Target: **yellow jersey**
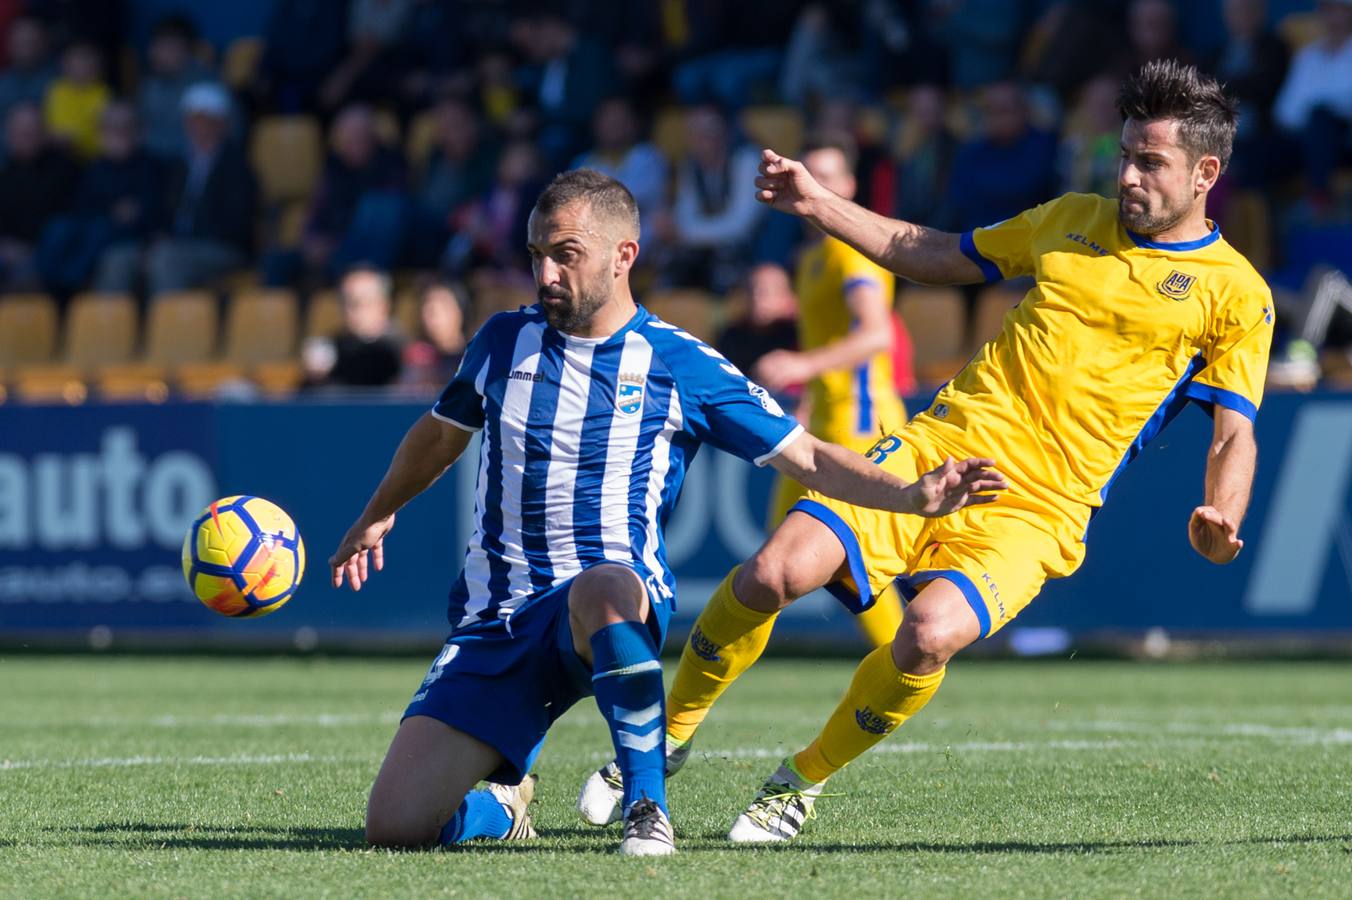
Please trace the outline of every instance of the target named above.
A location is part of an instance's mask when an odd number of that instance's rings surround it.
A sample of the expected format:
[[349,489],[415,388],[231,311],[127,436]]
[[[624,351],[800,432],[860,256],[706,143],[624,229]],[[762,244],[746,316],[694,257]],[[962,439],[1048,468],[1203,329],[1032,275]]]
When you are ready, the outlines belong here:
[[1061,524],[1082,531],[1125,465],[1190,401],[1227,407],[1253,419],[1261,402],[1273,329],[1273,302],[1266,283],[1209,221],[1210,235],[1196,241],[1161,243],[1128,232],[1117,218],[1117,202],[1094,195],[1068,194],[1000,223],[961,235],[961,247],[990,280],[1032,275],[1036,283],[1004,319],[1002,329],[904,430],[956,456],[992,456],[1017,491],[1056,511]]
[[[818,438],[848,446],[866,448],[881,435],[899,428],[905,421],[904,406],[894,390],[891,351],[882,351],[854,369],[829,371],[809,381],[807,391],[811,412],[808,430]],[[838,239],[827,237],[802,254],[797,267],[795,285],[799,303],[799,341],[801,350],[813,350],[846,337],[855,323],[845,299],[847,292],[862,283],[876,286],[887,309],[892,310],[895,282],[894,275]]]

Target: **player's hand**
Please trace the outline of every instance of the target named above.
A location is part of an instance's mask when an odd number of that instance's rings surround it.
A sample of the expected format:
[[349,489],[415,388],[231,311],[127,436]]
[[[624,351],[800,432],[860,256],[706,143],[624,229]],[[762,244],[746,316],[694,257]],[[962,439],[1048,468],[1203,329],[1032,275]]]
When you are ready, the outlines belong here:
[[801,162],[783,157],[768,148],[762,151],[762,160],[759,166],[759,176],[756,180],[757,199],[774,209],[799,216],[808,216],[815,201],[834,196],[830,191],[820,185],[807,171]]
[[753,379],[772,392],[779,392],[790,386],[804,384],[811,376],[807,364],[802,354],[789,350],[774,350],[763,355],[756,363],[753,369]]
[[1211,506],[1201,506],[1193,510],[1189,523],[1189,537],[1192,547],[1201,555],[1210,561],[1219,565],[1227,564],[1236,558],[1243,546],[1243,541],[1238,538],[1238,524]]
[[393,527],[395,519],[394,514],[366,527],[360,521],[352,526],[344,537],[338,549],[329,559],[333,586],[341,589],[345,578],[354,591],[359,591],[369,575],[371,564],[377,572],[383,568],[383,539]]
[[969,506],[992,502],[997,499],[993,492],[1007,489],[1009,485],[1003,475],[994,469],[995,461],[987,458],[968,458],[957,462],[950,456],[941,466],[923,475],[907,489],[915,496],[914,514],[927,517],[943,516]]

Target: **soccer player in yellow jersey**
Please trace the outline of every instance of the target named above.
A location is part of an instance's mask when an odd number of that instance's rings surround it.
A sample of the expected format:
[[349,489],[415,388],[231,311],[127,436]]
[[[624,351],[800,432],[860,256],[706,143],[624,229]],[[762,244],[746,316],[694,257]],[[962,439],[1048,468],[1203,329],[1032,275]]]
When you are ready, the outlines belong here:
[[1002,331],[906,427],[879,440],[868,454],[875,463],[908,481],[946,457],[968,455],[973,447],[994,458],[1012,485],[997,501],[937,521],[879,514],[810,493],[750,560],[730,573],[699,617],[668,696],[668,740],[668,773],[680,767],[696,727],[719,694],[761,654],[778,609],[825,583],[847,584],[863,606],[893,581],[911,598],[894,641],[864,658],[842,700],[816,739],[782,764],[731,828],[733,841],[783,841],[797,835],[828,778],[921,710],[940,686],[948,661],[962,649],[1005,625],[1036,596],[1045,580],[1070,575],[1084,558],[1086,528],[1123,467],[1189,400],[1203,404],[1215,418],[1201,502],[1192,512],[1186,532],[1196,552],[1216,564],[1230,563],[1241,550],[1238,529],[1248,504],[1256,457],[1253,420],[1261,400],[1272,332],[1272,296],[1263,281],[1205,217],[1205,199],[1230,160],[1237,108],[1218,83],[1175,61],[1151,62],[1123,83],[1117,104],[1123,118],[1117,200],[1069,194],[999,223],[959,235],[881,217],[823,189],[798,162],[765,150],[757,187],[762,202],[807,219],[900,275],[922,282],[950,285],[1030,275],[1036,283],[1003,323]]
[[[894,275],[847,244],[811,228],[814,238],[797,263],[795,285],[799,306],[799,350],[779,350],[766,354],[758,363],[752,377],[773,392],[795,384],[806,384],[807,428],[815,437],[866,453],[881,436],[899,429],[905,422],[905,406],[894,390],[892,362]],[[857,185],[853,174],[857,152],[848,135],[819,135],[808,140],[803,151],[803,165],[818,184],[846,199],[853,199]],[[901,621],[901,605],[896,591],[889,591],[857,616],[860,628],[875,647],[890,643]],[[790,478],[778,475],[773,490],[768,525],[773,530],[804,495],[806,489]]]

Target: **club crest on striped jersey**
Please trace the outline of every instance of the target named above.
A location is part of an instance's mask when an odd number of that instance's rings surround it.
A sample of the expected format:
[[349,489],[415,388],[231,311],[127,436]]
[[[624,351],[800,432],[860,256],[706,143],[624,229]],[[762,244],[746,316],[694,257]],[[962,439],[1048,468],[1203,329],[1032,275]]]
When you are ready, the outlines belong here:
[[615,405],[620,414],[627,416],[637,415],[642,409],[646,379],[645,375],[637,373],[620,373],[617,380],[617,388]]
[[1186,299],[1191,288],[1198,276],[1183,273],[1177,270],[1172,270],[1167,278],[1157,284],[1157,290],[1165,296],[1178,301]]

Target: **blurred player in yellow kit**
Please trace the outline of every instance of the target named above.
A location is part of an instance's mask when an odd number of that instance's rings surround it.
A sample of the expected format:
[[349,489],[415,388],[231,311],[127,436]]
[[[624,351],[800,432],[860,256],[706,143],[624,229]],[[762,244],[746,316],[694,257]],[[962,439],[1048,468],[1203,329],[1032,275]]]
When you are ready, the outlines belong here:
[[[894,275],[842,241],[811,229],[810,245],[802,254],[796,267],[795,288],[799,305],[799,350],[776,350],[760,358],[752,377],[774,393],[796,384],[806,384],[807,430],[816,437],[864,453],[882,436],[898,429],[905,423],[905,408],[894,388],[892,354],[893,330]],[[803,151],[802,164],[819,184],[848,200],[857,192],[854,171],[857,151],[848,135],[820,135],[808,140]],[[901,603],[896,591],[889,591],[857,616],[859,627],[875,647],[890,642],[901,622]],[[807,491],[797,481],[778,475],[773,489],[767,531],[776,528]]]
[[[827,779],[922,709],[937,690],[953,655],[1008,623],[1037,595],[1046,579],[1068,576],[1082,563],[1088,523],[1125,465],[1191,400],[1214,415],[1201,504],[1192,511],[1187,530],[1193,549],[1214,564],[1229,563],[1243,548],[1237,532],[1248,505],[1257,451],[1252,424],[1262,397],[1272,333],[1272,295],[1260,277],[1205,216],[1206,198],[1229,161],[1237,118],[1235,103],[1216,81],[1174,61],[1151,62],[1123,83],[1117,104],[1123,118],[1117,200],[1071,193],[986,228],[956,235],[876,215],[827,190],[798,162],[764,151],[757,196],[774,208],[802,216],[891,270],[921,283],[952,284],[1031,276],[1036,283],[1004,320],[1002,331],[908,425],[876,442],[868,457],[904,480],[974,446],[995,459],[1012,487],[995,502],[937,521],[874,513],[809,492],[759,551],[721,584],[696,622],[668,697],[667,772],[672,774],[685,759],[695,730],[722,691],[760,656],[779,610],[810,590],[831,583],[856,595],[861,607],[894,582],[911,598],[893,643],[868,655],[818,737],[781,765],[730,829],[729,839],[750,842],[784,841],[798,835]],[[583,813],[600,808],[594,775],[583,791]]]

